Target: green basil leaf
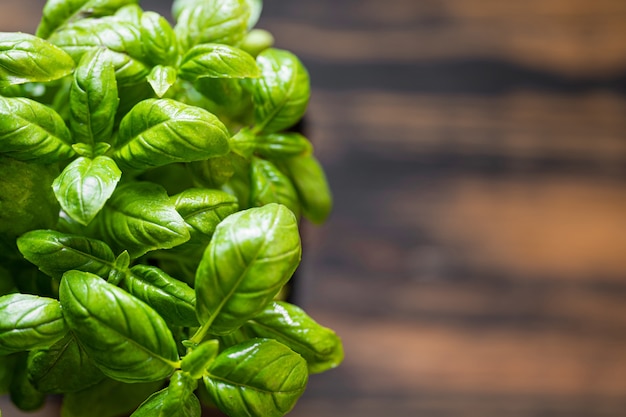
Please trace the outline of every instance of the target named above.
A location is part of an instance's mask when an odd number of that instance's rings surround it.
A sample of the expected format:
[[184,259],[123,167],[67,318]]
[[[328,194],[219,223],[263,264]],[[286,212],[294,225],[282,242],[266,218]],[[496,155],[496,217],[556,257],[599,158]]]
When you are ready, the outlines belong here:
[[114,161],[106,156],[99,156],[93,159],[82,157],[75,160],[65,168],[53,183],[53,189],[57,199],[63,209],[71,218],[84,225],[88,225],[100,211],[113,193],[121,177],[121,172]]
[[118,187],[93,223],[95,233],[111,246],[115,252],[128,251],[132,258],[136,258],[152,250],[172,248],[185,242],[189,239],[189,234],[186,224],[170,202],[165,190],[159,185],[146,182],[131,182]]
[[240,49],[231,46],[218,44],[200,44],[189,50],[182,60],[179,70],[180,77],[192,82],[200,78],[206,77],[211,78],[254,78],[260,75],[255,59],[247,53]]
[[297,190],[304,216],[312,222],[316,224],[320,224],[326,221],[332,210],[332,195],[325,176],[323,169],[317,159],[312,155],[298,157],[288,158],[275,161],[278,167],[291,179]]
[[248,30],[252,29],[257,23],[260,17],[262,11],[263,5],[263,0],[246,0],[246,4],[247,3],[250,10],[250,14],[247,26]]
[[299,355],[280,343],[273,340],[263,339],[254,339],[224,350],[211,364],[208,373],[203,379],[210,396],[220,410],[229,415],[234,416],[242,415],[242,409],[247,417],[281,417],[290,411],[304,391],[308,380],[308,375],[306,361]]
[[200,402],[193,392],[197,387],[197,381],[185,373],[178,371],[171,378],[168,388],[155,393],[148,398],[130,417],[201,417],[201,412]]
[[307,70],[296,56],[288,51],[271,48],[261,52],[257,58],[257,64],[261,71],[261,78],[249,79],[255,106],[255,115],[256,129],[268,133],[275,132],[289,128],[299,121],[305,113],[310,96],[310,82]]
[[155,266],[141,265],[135,265],[125,279],[125,286],[129,293],[151,306],[168,324],[190,327],[199,326],[195,313],[195,291],[186,284],[173,278]]
[[144,13],[143,9],[137,4],[128,4],[118,9],[113,15],[117,20],[131,23],[136,26],[141,26],[141,18]]
[[191,350],[183,359],[181,363],[181,369],[185,372],[189,373],[193,378],[200,378],[208,368],[210,364],[215,358],[219,352],[220,342],[214,339],[202,343]]
[[104,48],[97,48],[84,54],[74,74],[74,79],[70,92],[70,125],[74,134],[74,140],[94,146],[99,142],[109,142],[112,133],[116,111],[119,104],[115,74],[115,70],[111,61],[111,52]]
[[136,84],[145,80],[151,69],[142,46],[141,31],[140,26],[132,22],[122,20],[113,16],[109,16],[101,18],[80,20],[67,25],[51,36],[50,41],[65,51],[73,58],[75,62],[79,62],[83,55],[92,49],[105,47],[111,50],[107,55],[114,67],[118,86],[122,87]]
[[95,385],[78,392],[65,394],[63,399],[61,411],[61,416],[66,417],[117,417],[127,415],[137,408],[142,402],[156,390],[160,389],[163,384],[162,381],[143,383],[134,383],[128,384],[106,378]]
[[344,354],[341,341],[334,331],[320,325],[297,306],[284,302],[273,302],[246,324],[245,329],[248,333],[257,337],[274,339],[282,343],[301,355],[307,361],[309,373],[320,373],[337,366],[342,362]]
[[254,153],[257,137],[255,132],[248,128],[241,128],[230,140],[231,150],[238,155],[246,159],[250,159]]
[[279,170],[273,163],[259,158],[253,157],[251,163],[251,177],[250,204],[253,206],[262,206],[271,203],[277,203],[285,205],[288,208],[299,218],[300,212],[300,205],[298,195],[296,190],[290,179]]
[[196,278],[196,305],[198,317],[202,324],[210,324],[210,331],[215,334],[226,334],[236,329],[264,308],[280,290],[296,269],[301,257],[301,246],[296,217],[286,207],[276,204],[269,204],[262,207],[238,212],[228,217],[218,225],[212,240],[208,246],[198,267]]
[[247,25],[251,14],[245,0],[218,0],[210,1],[197,0],[183,2],[179,5],[173,4],[177,22],[174,29],[184,52],[198,44],[205,43],[217,43],[234,45],[241,41],[247,32]]
[[12,257],[21,257],[17,249],[15,239],[20,235],[31,230],[45,228],[51,228],[56,225],[59,214],[59,207],[54,195],[51,185],[59,169],[53,165],[44,165],[20,161],[0,155],[0,259]]
[[310,155],[313,151],[313,147],[306,137],[298,133],[292,132],[286,132],[282,133],[273,133],[257,136],[254,145],[254,149],[255,153],[264,158],[273,160],[299,156],[303,156]]
[[150,84],[156,95],[160,98],[164,96],[172,85],[174,85],[177,79],[177,71],[175,68],[168,66],[156,65],[151,71],[147,78],[147,79]]
[[273,47],[275,40],[272,34],[266,30],[260,29],[252,29],[246,36],[242,42],[239,47],[253,56],[256,57],[262,52],[267,49]]
[[63,276],[59,291],[60,300],[65,318],[70,328],[87,354],[105,375],[122,382],[145,382],[162,380],[167,377],[175,370],[178,357],[176,343],[164,320],[149,306],[121,289],[92,274],[79,271],[69,271]]
[[45,394],[37,390],[33,385],[28,378],[26,364],[27,356],[25,353],[18,356],[14,374],[9,388],[11,402],[19,409],[23,411],[33,411],[41,408],[45,401]]
[[115,257],[110,248],[103,242],[82,236],[66,234],[52,230],[35,230],[20,236],[17,241],[18,248],[26,259],[37,266],[41,271],[53,278],[60,279],[66,271],[74,269],[92,273],[106,278],[112,268]]
[[74,68],[74,62],[70,56],[61,49],[44,40],[29,34],[21,33],[0,32],[0,87],[5,87],[12,84],[21,84],[29,82],[46,82],[59,79],[71,73]]
[[2,143],[2,154],[22,161],[33,160],[43,164],[57,162],[72,157],[75,153],[71,146],[72,142],[70,133],[61,117],[52,108],[26,98],[6,98],[0,96],[0,143]]
[[116,149],[113,157],[124,167],[139,170],[165,165],[176,162],[190,162],[225,155],[229,150],[228,138],[229,132],[216,116],[201,108],[187,105],[170,99],[148,99],[137,104],[121,121]]
[[66,334],[68,330],[58,301],[53,299],[27,294],[20,294],[16,293],[0,297],[0,355],[48,347],[54,344]]
[[209,242],[218,224],[228,216],[234,213],[238,210],[238,203],[235,197],[222,191],[216,190],[197,188],[190,188],[170,198],[179,213],[183,218],[188,226],[191,237],[189,243],[198,243],[205,244]]
[[42,19],[37,29],[36,36],[43,38],[47,38],[57,29],[74,20],[89,16],[103,16],[112,14],[121,7],[128,4],[138,3],[139,0],[48,0],[43,9],[42,15]]
[[234,168],[230,158],[227,154],[226,156],[212,158],[207,160],[191,162],[188,166],[189,171],[192,177],[194,183],[197,187],[214,188],[218,188],[229,180],[234,175]]
[[175,65],[178,57],[178,47],[174,31],[166,19],[157,13],[153,12],[144,12],[141,17],[141,36],[145,55],[151,64],[158,65]]
[[47,393],[64,393],[80,391],[102,380],[105,376],[88,357],[71,332],[48,349],[31,351],[28,358],[28,376],[34,387],[39,391]]

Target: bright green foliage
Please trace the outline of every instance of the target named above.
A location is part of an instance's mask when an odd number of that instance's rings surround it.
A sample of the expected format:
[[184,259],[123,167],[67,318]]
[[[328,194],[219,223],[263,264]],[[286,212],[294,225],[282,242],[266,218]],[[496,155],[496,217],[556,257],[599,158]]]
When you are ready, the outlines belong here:
[[273,338],[289,347],[306,359],[310,373],[319,373],[338,366],[343,359],[343,350],[341,341],[331,329],[321,326],[305,313],[300,307],[284,302],[272,302],[264,310],[246,323],[245,331],[258,337]]
[[40,38],[24,33],[14,33],[0,32],[0,88],[13,84],[21,84],[29,82],[43,82],[56,80],[70,74],[74,68],[74,63],[71,57],[61,49]]
[[290,52],[276,49],[268,49],[257,56],[257,63],[261,71],[261,78],[251,80],[251,88],[255,105],[255,120],[258,129],[268,133],[275,132],[291,127],[305,114],[310,95],[310,86],[308,72],[298,58]]
[[156,381],[166,378],[174,371],[178,357],[175,342],[164,320],[149,306],[116,286],[109,284],[95,275],[78,271],[69,271],[63,276],[60,289],[60,300],[63,307],[63,314],[70,328],[87,354],[106,375],[122,382],[143,382]]
[[284,290],[301,259],[300,220],[322,223],[331,211],[332,199],[325,175],[306,136],[286,130],[298,123],[306,111],[310,94],[309,75],[299,59],[288,51],[272,49],[273,36],[255,26],[262,12],[262,0],[173,0],[174,23],[154,12],[144,11],[137,0],[47,0],[36,35],[0,32],[0,393],[9,393],[14,404],[22,410],[38,409],[48,394],[62,394],[62,417],[144,417],[200,417],[202,403],[216,406],[231,417],[280,417],[290,411],[304,391],[309,375],[336,367],[344,359],[340,338],[294,305],[274,301]]
[[[252,339],[247,342],[229,348],[223,352],[212,362],[204,379],[209,394],[218,407],[228,415],[248,415],[252,417],[279,417],[290,411],[299,397],[304,392],[308,379],[307,363],[302,357],[279,342],[269,339]],[[247,410],[245,414],[239,410]]]
[[301,248],[296,217],[284,206],[273,203],[259,208],[253,208],[233,214],[220,223],[198,266],[195,285],[196,291],[198,317],[201,323],[206,325],[212,334],[226,334],[236,329],[255,315],[276,296],[282,287],[289,279],[300,262]]
[[66,167],[53,183],[53,188],[56,197],[65,213],[77,222],[83,225],[88,225],[103,207],[113,193],[122,174],[113,160],[109,157],[101,155],[93,159],[85,157],[79,157]]
[[75,154],[72,146],[71,134],[60,115],[51,108],[28,98],[8,98],[0,96],[0,142],[2,146],[0,154],[22,161],[33,161],[44,164],[65,160]]
[[5,355],[50,346],[63,337],[68,331],[58,300],[33,295],[16,293],[0,297],[0,315],[3,319],[0,323],[0,355]]
[[113,156],[123,168],[142,170],[178,162],[191,162],[225,155],[229,150],[228,140],[229,136],[228,130],[216,116],[201,108],[186,105],[171,99],[149,99],[139,103],[122,119]]
[[78,270],[106,276],[114,266],[115,257],[108,245],[100,241],[82,236],[67,234],[52,230],[44,230],[40,229],[23,234],[17,241],[18,247],[24,258],[36,265],[40,270],[51,277],[60,279],[65,272],[71,270]]

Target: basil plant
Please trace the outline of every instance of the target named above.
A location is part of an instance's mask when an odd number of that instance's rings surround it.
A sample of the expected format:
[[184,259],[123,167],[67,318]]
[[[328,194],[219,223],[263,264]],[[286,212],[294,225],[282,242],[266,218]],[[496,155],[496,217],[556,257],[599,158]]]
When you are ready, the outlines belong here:
[[50,394],[61,394],[63,417],[163,416],[172,417],[200,417],[202,405],[217,407],[230,417],[270,417],[288,414],[305,389],[309,375],[335,367],[344,359],[341,341],[333,331],[317,323],[300,308],[283,301],[283,290],[301,261],[300,221],[323,223],[333,205],[324,174],[307,138],[290,130],[303,117],[310,95],[309,75],[299,59],[288,51],[272,48],[272,34],[255,28],[262,6],[260,0],[177,0],[173,2],[174,25],[157,13],[143,10],[136,0],[48,0],[35,35],[23,33],[0,33],[0,387],[21,410],[37,410]]

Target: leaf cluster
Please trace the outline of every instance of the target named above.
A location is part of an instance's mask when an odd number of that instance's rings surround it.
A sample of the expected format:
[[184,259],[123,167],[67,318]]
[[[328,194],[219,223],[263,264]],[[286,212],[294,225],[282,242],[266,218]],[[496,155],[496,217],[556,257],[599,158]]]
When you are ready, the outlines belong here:
[[175,0],[172,5],[174,25],[153,11],[144,11],[135,0],[47,0],[36,34],[0,33],[0,392],[9,392],[14,403],[25,411],[39,408],[49,393],[64,394],[62,416],[200,416],[201,403],[214,405],[231,417],[279,417],[290,411],[306,387],[309,375],[333,368],[343,360],[342,342],[333,331],[319,324],[298,307],[280,300],[280,295],[299,264],[302,254],[299,227],[302,218],[320,224],[330,215],[332,200],[325,176],[307,137],[289,130],[304,116],[310,96],[309,76],[301,61],[292,53],[272,47],[272,35],[255,27],[262,9],[261,0]]

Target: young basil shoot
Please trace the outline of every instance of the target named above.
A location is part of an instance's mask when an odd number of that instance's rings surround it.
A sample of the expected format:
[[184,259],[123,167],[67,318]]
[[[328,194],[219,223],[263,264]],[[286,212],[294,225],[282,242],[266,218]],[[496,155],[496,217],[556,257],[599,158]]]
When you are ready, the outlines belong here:
[[317,323],[300,308],[280,300],[283,289],[298,266],[302,255],[299,227],[302,218],[318,224],[326,220],[333,204],[326,178],[306,136],[288,130],[303,118],[310,97],[309,72],[292,52],[273,48],[271,33],[255,28],[262,8],[261,0],[175,0],[172,6],[174,25],[157,13],[143,10],[136,0],[48,0],[36,35],[0,32],[0,393],[9,393],[14,404],[25,411],[41,407],[48,394],[63,394],[62,415],[72,417],[96,413],[101,417],[122,415],[200,417],[202,406],[215,406],[231,417],[281,417],[290,411],[304,391],[310,375],[337,367],[343,359],[342,343],[334,331]]

